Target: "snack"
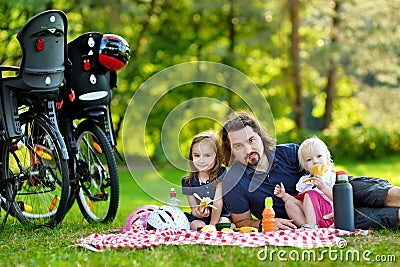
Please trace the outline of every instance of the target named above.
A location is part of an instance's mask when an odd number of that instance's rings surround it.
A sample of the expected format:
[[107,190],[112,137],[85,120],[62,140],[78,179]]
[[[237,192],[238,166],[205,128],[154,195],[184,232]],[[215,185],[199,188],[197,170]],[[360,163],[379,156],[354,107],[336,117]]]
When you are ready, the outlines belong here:
[[318,166],[313,166],[312,168],[314,175],[316,175],[323,176],[326,166],[325,164],[322,164]]
[[214,201],[211,198],[207,197],[200,198],[197,193],[194,193],[193,196],[200,200],[199,208],[200,210],[210,207],[214,209],[217,209],[214,205],[210,204]]
[[237,230],[241,232],[241,233],[245,233],[258,232],[258,229],[253,227],[245,226],[242,227],[234,229]]
[[312,177],[305,179],[303,182],[305,183],[316,179],[313,177]]
[[217,230],[217,231],[221,231],[221,229],[228,228],[232,227],[231,226],[231,223],[217,223],[215,226]]
[[228,228],[225,228],[221,229],[221,232],[234,232],[232,229]]
[[[317,165],[312,167],[313,173],[313,175],[323,176],[326,166],[326,164],[322,164],[318,166]],[[309,182],[310,181],[315,180],[315,178],[313,177],[309,177],[311,178],[308,178],[302,181],[305,183]]]
[[214,225],[205,225],[200,231],[204,232],[211,231],[216,231],[216,229]]

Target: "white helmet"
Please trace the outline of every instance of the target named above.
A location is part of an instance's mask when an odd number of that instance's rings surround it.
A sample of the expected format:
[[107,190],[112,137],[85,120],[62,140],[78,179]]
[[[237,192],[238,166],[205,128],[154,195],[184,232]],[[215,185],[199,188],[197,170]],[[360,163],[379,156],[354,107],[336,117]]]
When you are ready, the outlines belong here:
[[163,229],[168,228],[183,229],[190,230],[190,225],[188,220],[185,215],[179,208],[167,205],[159,207],[160,208],[151,212],[147,220],[147,229]]

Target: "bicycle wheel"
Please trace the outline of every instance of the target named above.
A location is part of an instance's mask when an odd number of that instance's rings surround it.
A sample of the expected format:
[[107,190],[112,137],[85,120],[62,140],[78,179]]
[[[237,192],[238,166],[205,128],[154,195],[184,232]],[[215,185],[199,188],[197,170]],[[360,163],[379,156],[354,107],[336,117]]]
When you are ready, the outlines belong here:
[[79,124],[76,129],[75,136],[77,143],[78,152],[76,162],[76,175],[80,184],[80,188],[76,197],[80,210],[87,221],[92,222],[108,222],[113,221],[116,215],[119,203],[119,185],[117,164],[110,144],[104,132],[96,125],[89,120],[86,120]]
[[5,184],[4,190],[2,192],[3,200],[8,199],[3,208],[10,208],[10,214],[15,217],[22,223],[26,223],[35,226],[41,226],[54,227],[62,221],[66,213],[68,197],[70,192],[67,158],[63,153],[65,146],[60,134],[54,129],[49,120],[39,115],[27,114],[21,114],[21,122],[22,136],[18,139],[8,140],[4,141],[2,155],[3,169],[1,178]]

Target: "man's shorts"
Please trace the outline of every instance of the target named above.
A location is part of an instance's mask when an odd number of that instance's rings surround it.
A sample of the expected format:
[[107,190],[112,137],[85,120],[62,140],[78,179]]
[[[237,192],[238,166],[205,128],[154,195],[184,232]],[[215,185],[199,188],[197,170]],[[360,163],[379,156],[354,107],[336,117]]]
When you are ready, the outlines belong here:
[[383,205],[389,189],[394,186],[385,180],[379,178],[359,177],[358,178],[350,179],[350,183],[353,188],[353,196],[355,212],[354,211],[355,228],[360,229],[379,229],[388,228],[393,229],[398,228],[398,220],[399,208],[389,207]]
[[389,189],[393,186],[386,180],[378,178],[366,177],[362,176],[357,178],[350,178],[350,183],[353,189],[353,199],[355,207],[384,207],[384,202],[387,195]]
[[389,207],[376,208],[364,207],[356,207],[354,213],[354,220],[356,229],[372,229],[376,230],[381,229],[398,229],[398,218],[399,208]]

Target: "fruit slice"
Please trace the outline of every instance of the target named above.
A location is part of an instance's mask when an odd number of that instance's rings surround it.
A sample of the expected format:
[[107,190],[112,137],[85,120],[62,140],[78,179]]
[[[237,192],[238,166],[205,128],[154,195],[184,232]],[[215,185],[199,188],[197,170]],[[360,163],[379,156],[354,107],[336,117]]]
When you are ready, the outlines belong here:
[[193,196],[200,200],[199,208],[200,210],[210,207],[214,209],[217,209],[214,205],[210,204],[214,201],[211,198],[207,197],[200,198],[197,193],[194,193]]
[[258,229],[254,227],[244,226],[242,227],[234,229],[237,230],[241,232],[241,233],[245,233],[258,232]]
[[216,229],[214,225],[206,225],[200,230],[204,232],[211,231],[216,231]]
[[312,168],[314,175],[316,175],[323,176],[326,166],[325,164],[322,164],[318,166],[317,165],[312,167]]
[[306,183],[310,181],[315,180],[315,178],[313,177],[311,177],[306,179],[302,182]]

